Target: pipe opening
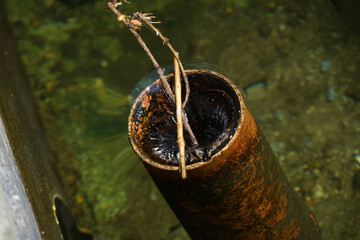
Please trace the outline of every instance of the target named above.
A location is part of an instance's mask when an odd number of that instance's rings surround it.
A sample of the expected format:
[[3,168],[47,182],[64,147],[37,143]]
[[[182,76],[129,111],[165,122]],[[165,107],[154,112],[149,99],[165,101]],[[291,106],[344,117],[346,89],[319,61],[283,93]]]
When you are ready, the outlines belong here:
[[69,209],[67,207],[64,203],[59,197],[55,197],[54,201],[55,211],[59,226],[62,235],[64,239],[65,240],[93,240],[93,237],[91,233],[84,230],[79,230],[76,225],[75,221],[72,216]]
[[[185,108],[185,112],[193,132],[199,144],[197,147],[193,145],[185,128],[184,129],[184,136],[186,144],[186,163],[191,164],[208,160],[228,143],[234,134],[240,118],[240,105],[238,96],[232,85],[221,75],[208,71],[201,71],[193,70],[187,72],[190,88],[190,93],[189,100]],[[167,98],[161,87],[161,82],[158,80],[143,91],[135,102],[130,115],[129,128],[129,134],[133,147],[156,162],[172,166],[178,166],[178,153],[175,105]],[[174,82],[173,75],[170,75],[166,77],[173,88]],[[184,98],[185,92],[184,87],[182,87],[182,95]]]

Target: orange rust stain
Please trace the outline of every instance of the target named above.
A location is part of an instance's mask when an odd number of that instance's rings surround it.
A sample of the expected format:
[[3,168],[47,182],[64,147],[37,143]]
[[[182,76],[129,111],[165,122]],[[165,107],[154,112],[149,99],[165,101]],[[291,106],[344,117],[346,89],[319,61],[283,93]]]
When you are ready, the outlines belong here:
[[148,110],[148,109],[150,105],[151,99],[152,101],[152,96],[150,95],[145,95],[141,100],[141,107],[147,110]]
[[[244,119],[243,126],[237,137],[238,139],[227,149],[228,151],[221,153],[220,159],[226,159],[227,163],[231,162],[229,168],[233,174],[242,178],[236,178],[228,185],[224,184],[224,188],[218,186],[212,189],[214,195],[219,196],[224,192],[236,193],[241,192],[234,197],[232,193],[222,199],[220,212],[218,202],[211,204],[206,203],[206,208],[201,205],[197,205],[183,199],[179,204],[183,210],[192,214],[189,215],[197,217],[191,219],[191,224],[199,229],[203,228],[204,223],[211,217],[211,226],[229,226],[229,232],[231,232],[230,228],[239,230],[238,237],[233,239],[265,239],[269,237],[272,239],[296,239],[299,235],[300,227],[298,219],[290,219],[285,218],[288,214],[288,199],[284,190],[286,187],[282,182],[284,177],[279,169],[277,165],[269,171],[268,167],[273,163],[273,158],[265,140],[248,110],[245,108],[243,114],[247,116]],[[166,97],[146,95],[141,98],[141,105],[144,109],[145,116],[138,120],[137,132],[133,123],[131,130],[136,134],[140,136],[136,137],[141,140],[151,126],[151,121],[157,121],[160,119],[151,119],[159,111],[166,114],[172,114],[169,110],[169,103]],[[224,166],[222,161],[216,163],[203,167],[210,171],[215,172]],[[185,196],[189,199],[198,199],[199,191],[186,191]],[[152,101],[156,101],[156,109],[152,108]],[[207,213],[211,213],[216,215],[215,220]],[[316,225],[315,218],[311,215],[310,216]],[[245,154],[247,155],[244,161],[239,161],[244,158]],[[179,196],[178,191],[175,196]]]
[[[159,94],[153,92],[153,88],[142,93],[139,97],[137,102],[139,103],[138,109],[142,111],[142,113],[132,116],[131,121],[131,135],[134,139],[133,140],[136,145],[140,148],[143,146],[143,141],[145,137],[149,132],[150,129],[154,123],[162,122],[164,120],[153,116],[159,112],[168,114],[172,114],[169,108],[169,102],[165,95]],[[156,92],[156,86],[155,89]]]
[[282,206],[278,207],[279,211],[277,215],[276,221],[280,221],[284,219],[287,213],[286,207],[287,205],[287,198],[285,194],[286,193],[282,194],[280,198],[280,202]]
[[280,239],[293,240],[298,238],[300,231],[300,226],[298,220],[296,220],[296,222],[288,224],[285,224],[283,228],[282,228],[280,232],[278,227],[279,230],[276,230],[272,232],[272,239]]
[[[246,162],[234,164],[237,168],[236,172],[242,176],[241,180],[236,182],[231,188],[232,193],[240,189],[244,197],[239,202],[239,217],[242,219],[232,226],[236,229],[243,229],[247,231],[248,239],[265,239],[269,228],[275,228],[279,231],[281,225],[285,224],[284,220],[287,214],[287,199],[286,195],[283,191],[284,186],[279,178],[281,174],[278,166],[273,169],[276,171],[269,171],[263,161],[268,160],[268,156],[262,156],[268,151],[272,151],[261,145],[262,154],[258,153],[257,145],[261,143],[262,137],[257,128],[248,132],[250,135],[255,133],[255,136],[248,136],[246,147],[250,152],[247,157]],[[299,234],[296,229],[291,229],[284,232],[282,231],[276,234],[280,236],[286,237],[277,239],[292,239]],[[225,200],[224,204],[231,204],[230,201],[235,200],[230,198]],[[249,232],[248,228],[251,224],[253,226]],[[268,174],[265,181],[264,173]],[[223,218],[229,219],[229,214]],[[246,239],[245,235],[241,235],[242,238]],[[239,156],[241,154],[234,153]]]
[[319,231],[319,227],[314,215],[313,214],[309,214],[309,216],[312,220],[314,224],[317,231]]
[[259,213],[258,213],[260,216],[260,218],[264,219],[269,213],[271,210],[271,206],[272,206],[271,202],[267,201],[264,201],[258,208]]

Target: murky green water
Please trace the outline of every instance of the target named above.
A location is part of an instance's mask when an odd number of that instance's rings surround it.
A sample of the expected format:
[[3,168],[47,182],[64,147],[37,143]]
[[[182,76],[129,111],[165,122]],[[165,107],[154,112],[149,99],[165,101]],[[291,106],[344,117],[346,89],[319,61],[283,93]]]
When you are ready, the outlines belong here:
[[[221,67],[239,87],[245,88],[248,106],[270,142],[291,182],[302,197],[309,203],[317,218],[323,233],[323,239],[360,239],[360,193],[355,174],[360,171],[360,91],[359,16],[354,9],[360,9],[359,3],[324,0],[313,1],[217,0],[198,0],[190,1],[156,0],[151,1],[133,0],[131,5],[123,5],[128,14],[136,11],[153,12],[162,23],[158,27],[170,40],[185,63],[197,63],[206,62]],[[9,17],[18,40],[18,46],[28,73],[51,144],[58,157],[58,170],[71,204],[71,208],[80,226],[92,230],[97,239],[187,239],[186,235],[154,186],[150,178],[130,148],[126,134],[127,121],[131,91],[140,80],[154,69],[152,64],[128,30],[116,21],[115,15],[104,9],[104,1],[86,1],[70,4],[66,1],[55,0],[35,1],[7,0]],[[162,67],[172,63],[171,54],[149,29],[143,28],[140,32]]]

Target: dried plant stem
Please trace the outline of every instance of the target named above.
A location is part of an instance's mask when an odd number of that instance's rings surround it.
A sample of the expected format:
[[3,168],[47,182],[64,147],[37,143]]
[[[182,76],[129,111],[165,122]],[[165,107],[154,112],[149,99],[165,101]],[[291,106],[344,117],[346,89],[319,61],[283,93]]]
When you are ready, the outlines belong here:
[[145,43],[139,34],[129,26],[129,23],[127,18],[126,17],[122,18],[124,15],[119,12],[116,8],[116,6],[114,2],[107,2],[107,7],[123,22],[126,27],[128,27],[131,32],[142,47],[151,60],[160,77],[166,92],[170,98],[174,101],[175,98],[173,93],[169,84],[166,80],[164,75],[164,71],[163,71]]
[[164,71],[163,71],[154,57],[139,34],[134,30],[130,28],[129,29],[131,32],[135,37],[138,42],[142,47],[147,54],[151,60],[156,70],[159,75],[164,87],[166,92],[170,98],[171,100],[175,102],[175,97],[171,89],[170,84],[166,80],[164,75]]
[[[107,2],[106,6],[116,15],[118,20],[124,23],[124,24],[131,32],[147,54],[151,60],[158,73],[163,84],[165,90],[170,99],[175,103],[175,97],[168,82],[165,80],[164,72],[161,68],[158,63],[141,37],[131,25],[130,23],[129,17],[125,15],[120,13],[117,9],[118,5],[122,5],[122,1],[118,2],[115,0]],[[183,111],[182,117],[183,123],[186,130],[189,134],[191,141],[194,146],[198,145],[196,138],[189,124],[186,116]],[[185,106],[188,98],[189,93],[189,89],[187,77],[178,56],[174,55],[178,63],[183,74],[183,76],[186,86],[186,98],[183,104],[183,108]],[[144,15],[139,13],[135,13],[134,16],[137,14],[142,17],[141,19],[145,21],[152,29],[157,29],[150,23],[152,22],[148,21]],[[169,45],[167,45],[171,47],[173,53],[177,52]],[[162,39],[166,39],[161,35]]]
[[[130,28],[129,29],[135,37],[136,39],[150,58],[159,75],[164,87],[166,92],[172,101],[175,103],[175,97],[168,82],[166,80],[164,75],[164,71],[163,71],[154,57],[139,34],[134,30]],[[196,138],[188,122],[187,118],[184,113],[183,111],[182,113],[183,117],[182,120],[185,128],[189,135],[192,142],[194,146],[198,146],[198,143]]]
[[[138,12],[133,14],[133,17],[136,18],[140,19],[146,23],[156,34],[158,36],[162,39],[164,45],[165,44],[166,44],[173,54],[180,68],[185,85],[186,95],[185,93],[185,98],[182,104],[182,108],[184,109],[188,101],[190,92],[189,82],[186,74],[177,52],[174,49],[170,43],[169,39],[162,35],[162,34],[152,23],[152,22],[148,20],[154,17],[152,16],[148,16],[152,14],[147,14]],[[190,126],[188,126],[188,120],[186,116],[183,111],[183,121],[186,129],[194,146],[198,146],[199,145],[195,136]]]
[[148,25],[156,34],[158,36],[162,39],[164,45],[165,43],[167,46],[173,54],[177,61],[179,65],[182,76],[184,80],[185,84],[186,93],[184,101],[182,106],[183,106],[184,109],[186,105],[187,104],[190,92],[190,89],[188,79],[182,64],[179,58],[176,54],[177,53],[174,49],[170,43],[169,39],[162,35],[162,34],[148,19],[145,14],[137,12],[137,13],[134,14],[135,17],[138,17]]
[[179,150],[179,170],[183,179],[186,179],[186,172],[185,151],[185,143],[183,135],[183,119],[182,121],[183,111],[181,95],[181,85],[180,74],[179,65],[177,60],[176,57],[178,57],[178,53],[175,53],[174,62],[174,67],[175,89],[176,108],[177,126],[177,142]]

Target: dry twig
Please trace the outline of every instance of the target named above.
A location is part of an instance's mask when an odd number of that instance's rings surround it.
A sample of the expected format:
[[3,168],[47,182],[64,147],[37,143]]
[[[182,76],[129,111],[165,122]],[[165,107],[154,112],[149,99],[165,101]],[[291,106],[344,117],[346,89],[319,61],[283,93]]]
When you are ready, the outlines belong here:
[[[159,23],[152,20],[156,17],[149,13],[142,13],[138,12],[134,13],[132,17],[122,14],[117,8],[125,2],[129,4],[129,2],[125,0],[121,1],[114,0],[106,3],[106,6],[117,16],[117,20],[123,23],[131,32],[147,54],[151,60],[160,77],[167,95],[176,104],[178,140],[179,152],[179,169],[184,179],[186,178],[185,143],[183,136],[183,124],[190,137],[191,141],[194,146],[198,145],[196,138],[189,124],[183,109],[188,101],[190,90],[187,76],[177,53],[170,43],[168,38],[165,38],[157,28],[152,24]],[[141,21],[145,22],[163,41],[174,55],[175,79],[175,90],[180,92],[174,95],[172,90],[164,75],[164,70],[161,68],[156,60],[137,31],[141,29],[142,23]],[[179,67],[185,84],[186,93],[184,102],[181,104],[181,85]],[[181,139],[179,141],[179,134]]]
[[163,43],[163,44],[167,45],[167,46],[173,54],[177,61],[180,67],[181,72],[185,83],[186,93],[184,101],[182,105],[184,109],[186,105],[187,104],[190,92],[189,84],[188,79],[182,64],[176,52],[170,43],[169,39],[163,36],[161,32],[152,24],[155,23],[160,23],[158,22],[152,22],[152,19],[155,17],[151,14],[147,13],[140,13],[138,12],[133,14],[133,17],[136,18],[143,20],[156,34],[156,35],[162,39]]
[[176,106],[177,128],[177,140],[179,151],[179,170],[183,179],[186,179],[186,171],[185,152],[185,143],[183,135],[183,126],[182,122],[183,111],[181,95],[181,87],[180,74],[178,60],[178,53],[175,53],[174,62],[174,67],[175,89]]
[[115,0],[111,2],[109,2],[105,5],[117,16],[118,21],[119,21],[123,22],[126,27],[128,27],[131,32],[142,47],[149,57],[153,63],[154,66],[157,71],[164,86],[166,92],[170,98],[174,101],[175,98],[173,93],[169,84],[166,80],[164,75],[164,71],[163,71],[154,57],[139,34],[135,31],[140,27],[130,22],[131,21],[129,17],[125,15],[120,13],[117,9],[118,6],[122,5],[122,1],[118,2]]

